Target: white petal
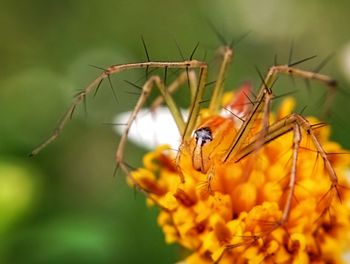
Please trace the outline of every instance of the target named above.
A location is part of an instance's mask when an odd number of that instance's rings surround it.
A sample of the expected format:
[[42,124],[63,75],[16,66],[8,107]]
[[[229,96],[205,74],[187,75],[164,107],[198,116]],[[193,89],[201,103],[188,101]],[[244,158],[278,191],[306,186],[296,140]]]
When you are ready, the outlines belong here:
[[[172,148],[177,149],[179,148],[181,138],[178,129],[174,120],[167,107],[159,107],[156,111],[152,113],[147,109],[143,109],[139,112],[135,121],[131,127],[128,137],[132,142],[148,149],[153,149],[157,146],[164,144],[169,144]],[[114,120],[115,123],[126,123],[132,112],[128,111],[117,115]],[[124,133],[125,126],[119,125],[114,128],[118,134]],[[186,118],[187,114],[186,111],[182,111],[184,117]]]

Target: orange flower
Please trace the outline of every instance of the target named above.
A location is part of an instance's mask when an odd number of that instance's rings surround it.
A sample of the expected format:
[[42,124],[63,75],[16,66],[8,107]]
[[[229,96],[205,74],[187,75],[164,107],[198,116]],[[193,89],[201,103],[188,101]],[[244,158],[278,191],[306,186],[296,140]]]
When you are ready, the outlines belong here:
[[[328,155],[339,181],[339,198],[335,188],[330,188],[331,183],[323,162],[307,134],[303,132],[303,138],[298,152],[297,175],[295,190],[288,219],[285,223],[280,223],[287,199],[287,192],[290,174],[293,138],[290,132],[270,142],[237,162],[222,162],[222,158],[234,138],[239,126],[230,116],[209,116],[204,109],[201,114],[201,127],[209,127],[213,134],[212,144],[196,150],[196,143],[194,139],[182,144],[178,158],[178,165],[175,161],[176,155],[166,146],[162,146],[144,156],[144,167],[132,172],[131,176],[138,185],[148,193],[148,203],[160,207],[158,223],[162,228],[167,243],[177,243],[192,252],[183,262],[191,263],[342,263],[342,254],[349,249],[350,208],[350,194],[346,186],[345,176],[350,164],[349,155],[330,154],[344,152],[338,144],[330,141],[328,127],[317,128],[314,132]],[[293,110],[294,102],[290,99],[286,99],[276,115],[270,113],[270,122],[275,121],[288,114]],[[259,127],[252,127],[248,140],[250,140]],[[313,118],[307,118],[312,123],[318,122]],[[201,155],[197,161],[196,155]]]

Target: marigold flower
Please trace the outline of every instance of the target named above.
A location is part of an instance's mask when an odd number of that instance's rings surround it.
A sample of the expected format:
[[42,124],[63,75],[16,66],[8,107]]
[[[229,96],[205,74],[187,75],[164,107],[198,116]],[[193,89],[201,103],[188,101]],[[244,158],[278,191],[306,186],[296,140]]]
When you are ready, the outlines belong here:
[[[297,177],[294,195],[287,223],[280,224],[286,200],[290,171],[293,139],[291,133],[287,133],[265,145],[238,162],[224,162],[219,158],[211,160],[210,169],[205,166],[206,174],[193,168],[193,141],[184,143],[180,150],[178,164],[174,161],[176,155],[166,146],[161,146],[144,156],[144,167],[132,172],[130,177],[143,189],[148,192],[148,204],[160,207],[158,222],[162,229],[167,243],[177,243],[192,253],[182,262],[192,263],[342,263],[342,254],[349,249],[350,208],[350,194],[345,176],[350,164],[349,156],[338,154],[344,151],[338,144],[329,140],[329,127],[315,128],[315,133],[328,155],[339,181],[339,188],[330,188],[331,183],[323,161],[305,132],[298,152]],[[215,149],[206,149],[202,151],[215,151],[215,157],[219,157],[234,137],[238,125],[231,121],[233,117],[217,116],[209,116],[203,109],[201,123],[209,122],[214,129],[220,125],[221,129],[216,136],[217,143]],[[286,99],[276,114],[270,114],[271,123],[292,112],[294,104],[292,99]],[[248,142],[259,128],[252,128]],[[208,174],[213,175],[208,189]],[[315,118],[307,118],[312,124],[317,122]],[[222,124],[226,124],[226,128],[222,129]]]

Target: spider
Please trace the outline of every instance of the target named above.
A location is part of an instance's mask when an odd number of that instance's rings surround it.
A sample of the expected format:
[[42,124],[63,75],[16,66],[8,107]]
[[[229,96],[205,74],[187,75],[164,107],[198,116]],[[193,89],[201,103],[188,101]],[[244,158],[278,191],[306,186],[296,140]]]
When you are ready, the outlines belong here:
[[[32,151],[31,155],[35,155],[58,137],[67,123],[71,118],[77,106],[91,93],[98,90],[103,80],[110,80],[111,75],[124,71],[141,68],[148,70],[154,68],[163,68],[166,76],[167,69],[179,69],[179,75],[169,84],[158,75],[150,75],[143,85],[141,94],[134,108],[129,117],[117,148],[115,159],[117,164],[125,173],[129,175],[129,166],[123,159],[129,131],[149,95],[154,88],[158,89],[160,94],[154,101],[151,108],[155,109],[163,103],[168,107],[181,136],[181,142],[176,159],[178,165],[183,157],[182,150],[187,149],[191,153],[192,167],[206,178],[209,193],[211,193],[211,182],[215,176],[215,165],[220,164],[239,162],[247,156],[257,152],[268,143],[286,134],[291,132],[293,136],[291,165],[285,202],[282,215],[277,224],[282,227],[288,220],[291,210],[293,197],[296,185],[298,158],[303,132],[309,137],[316,151],[322,159],[329,178],[329,193],[334,193],[340,197],[338,178],[324,149],[314,131],[321,124],[312,124],[300,114],[294,113],[286,116],[272,123],[269,119],[271,102],[275,96],[273,90],[273,86],[279,75],[289,75],[307,80],[312,80],[322,83],[331,91],[335,91],[337,84],[333,78],[319,73],[300,69],[295,66],[311,58],[284,65],[272,65],[264,77],[260,74],[262,84],[257,94],[253,100],[248,98],[249,89],[243,90],[239,93],[240,98],[250,99],[244,108],[238,113],[234,111],[239,107],[235,100],[226,105],[225,110],[229,112],[229,117],[220,117],[221,105],[224,92],[224,85],[233,54],[233,47],[228,45],[220,49],[222,57],[217,78],[215,82],[207,111],[207,117],[202,117],[201,108],[204,94],[208,81],[208,64],[204,61],[193,59],[191,54],[190,59],[181,61],[152,61],[112,65],[106,69],[92,82],[79,93],[61,119],[52,134],[45,141]],[[172,97],[172,93],[187,82],[191,97],[188,117],[184,118],[180,109]],[[182,182],[187,180],[180,170],[179,174]],[[129,176],[134,183],[138,184],[133,178]],[[147,196],[148,190],[142,190]],[[255,135],[250,136],[253,130]]]

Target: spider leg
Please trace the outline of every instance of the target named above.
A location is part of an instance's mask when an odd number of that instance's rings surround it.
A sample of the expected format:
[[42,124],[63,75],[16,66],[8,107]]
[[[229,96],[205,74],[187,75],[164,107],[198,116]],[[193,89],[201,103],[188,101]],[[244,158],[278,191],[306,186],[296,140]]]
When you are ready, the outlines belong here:
[[145,83],[142,88],[142,92],[138,100],[134,109],[130,115],[125,127],[124,131],[122,134],[116,153],[116,157],[115,157],[117,164],[117,166],[120,166],[125,173],[128,174],[128,170],[127,169],[123,164],[123,156],[125,149],[125,148],[127,141],[128,134],[131,126],[135,120],[139,111],[140,111],[142,107],[146,101],[154,85],[156,85],[160,90],[165,88],[162,82],[158,76],[151,76]]
[[[126,124],[126,127],[124,131],[120,140],[116,154],[116,159],[117,165],[120,165],[123,171],[127,172],[123,164],[123,155],[127,141],[128,132],[132,124],[135,120],[138,113],[144,104],[154,84],[158,87],[163,98],[173,116],[175,120],[179,119],[184,122],[181,114],[177,106],[173,100],[169,92],[166,88],[164,84],[158,76],[151,76],[146,82],[142,88],[142,93],[137,103]],[[200,69],[200,73],[199,77],[198,88],[192,99],[191,109],[189,115],[188,119],[183,130],[179,128],[181,134],[183,138],[191,136],[188,132],[192,133],[193,126],[195,125],[198,118],[199,106],[200,106],[199,102],[201,101],[203,94],[205,86],[207,73],[207,67],[205,63]],[[182,75],[169,86],[174,90],[182,83],[184,77],[187,77],[187,70],[185,76]],[[180,178],[182,182],[184,182],[184,178],[182,173],[180,171]]]
[[79,93],[63,115],[59,121],[57,126],[48,138],[33,150],[29,155],[32,156],[37,154],[53,141],[59,137],[66,124],[71,118],[71,117],[78,105],[85,100],[86,96],[98,88],[102,81],[107,78],[110,78],[110,75],[131,69],[144,68],[168,68],[199,69],[200,73],[200,82],[193,97],[193,104],[191,107],[191,115],[185,125],[185,123],[176,104],[169,94],[163,89],[161,92],[167,105],[172,113],[179,130],[181,134],[184,138],[188,138],[194,126],[198,116],[200,106],[199,103],[202,99],[203,91],[205,87],[207,72],[207,63],[196,60],[187,60],[189,61],[171,62],[147,62],[112,65],[105,70],[92,82]]
[[[266,76],[251,110],[248,114],[238,132],[227,153],[223,158],[223,162],[227,162],[232,160],[236,163],[248,155],[260,149],[266,144],[275,139],[291,131],[294,131],[293,144],[293,154],[286,202],[283,210],[281,219],[272,225],[266,233],[256,237],[260,238],[269,234],[277,228],[284,225],[288,220],[291,210],[292,203],[296,182],[296,174],[298,155],[298,150],[300,146],[301,138],[300,128],[306,131],[315,146],[317,151],[323,159],[331,184],[330,188],[327,194],[335,190],[339,197],[338,184],[338,179],[334,170],[320,142],[314,134],[312,127],[306,119],[297,114],[293,114],[282,119],[271,125],[269,123],[270,103],[273,98],[273,93],[271,88],[276,80],[278,74],[288,74],[308,80],[315,80],[327,86],[330,91],[333,95],[336,87],[336,81],[328,76],[308,71],[302,70],[287,65],[271,66]],[[243,143],[245,142],[250,130],[261,112],[263,112],[262,125],[262,130],[252,140],[248,145],[244,146]],[[328,199],[325,209],[329,208],[332,199]],[[243,242],[232,246],[234,247],[247,245]],[[231,245],[227,245],[227,249],[223,251],[221,257],[229,249]],[[254,243],[257,239],[255,238],[250,242]],[[325,210],[321,211],[323,215]]]
[[[277,228],[282,227],[287,223],[292,208],[292,204],[297,178],[297,166],[300,144],[302,140],[302,136],[301,129],[305,131],[308,136],[310,136],[313,143],[317,151],[322,158],[329,176],[330,183],[330,191],[335,190],[338,195],[338,179],[334,170],[321,144],[315,135],[311,124],[302,116],[298,114],[292,114],[272,124],[267,128],[267,132],[261,131],[264,135],[262,146],[284,135],[289,132],[293,132],[292,162],[288,186],[288,191],[281,218],[274,223],[270,223],[269,229],[258,235],[254,235],[247,241],[243,241],[233,245],[226,245],[225,249],[220,256],[220,258],[228,251],[240,246],[246,246],[269,234]],[[251,143],[243,147],[236,155],[236,158],[232,161],[238,162],[253,152],[257,151],[256,145],[259,144],[262,137],[258,133]],[[329,208],[331,202],[331,198],[327,205]],[[323,215],[325,210],[321,210]]]
[[[278,65],[270,68],[264,80],[259,93],[256,100],[253,104],[252,108],[239,130],[236,136],[223,159],[223,162],[226,162],[233,158],[240,149],[245,141],[249,133],[250,129],[253,125],[259,114],[259,113],[264,112],[263,120],[263,124],[265,129],[268,123],[269,109],[269,105],[267,108],[266,105],[270,102],[273,97],[273,93],[271,88],[276,80],[279,74],[287,74],[302,78],[308,80],[315,80],[322,83],[328,87],[331,92],[335,91],[336,85],[336,81],[329,76],[296,68],[286,65]],[[261,134],[262,139],[263,138],[264,134]]]
[[290,179],[288,187],[289,193],[288,191],[285,207],[283,211],[282,217],[279,223],[281,225],[282,225],[288,221],[289,216],[291,209],[294,192],[296,183],[297,163],[298,157],[298,151],[302,137],[300,129],[298,123],[292,124],[293,128],[293,148],[292,161],[292,165],[290,173]]
[[[296,165],[298,157],[298,150],[300,145],[301,137],[300,129],[303,129],[310,138],[318,153],[323,160],[326,170],[327,170],[330,182],[330,191],[335,191],[338,195],[338,179],[334,169],[331,164],[326,153],[317,137],[315,136],[312,125],[302,116],[298,114],[292,114],[269,126],[265,135],[263,143],[264,145],[285,134],[291,131],[294,131],[292,165],[289,184],[289,192],[287,197],[287,201],[279,224],[283,224],[287,222],[290,211],[296,180]],[[234,162],[237,162],[256,150],[256,143],[261,137],[260,135],[256,135],[252,142],[240,150],[235,157]],[[330,204],[326,205],[330,207]]]

